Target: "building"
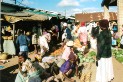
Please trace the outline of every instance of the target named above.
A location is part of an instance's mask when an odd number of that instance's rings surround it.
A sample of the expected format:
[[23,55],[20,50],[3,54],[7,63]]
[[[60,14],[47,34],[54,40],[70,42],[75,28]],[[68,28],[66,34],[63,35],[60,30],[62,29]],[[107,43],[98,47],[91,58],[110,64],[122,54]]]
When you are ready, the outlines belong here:
[[[78,19],[80,22],[87,22],[98,21],[104,18],[104,13],[102,12],[97,12],[93,13],[83,13],[75,14],[75,18],[77,22]],[[109,20],[112,21],[113,20],[117,20],[117,16],[115,12],[111,12],[109,13],[110,17]]]

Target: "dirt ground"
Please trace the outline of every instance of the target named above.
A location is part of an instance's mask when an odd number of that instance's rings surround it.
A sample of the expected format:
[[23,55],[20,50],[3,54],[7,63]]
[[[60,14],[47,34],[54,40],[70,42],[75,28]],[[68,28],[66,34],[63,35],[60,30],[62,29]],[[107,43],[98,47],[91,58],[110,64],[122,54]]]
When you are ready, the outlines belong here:
[[[0,82],[14,82],[16,75],[18,71],[18,64],[17,66],[18,60],[16,59],[18,59],[16,55],[14,58],[10,58],[8,63],[2,64],[1,62],[0,65],[1,67],[1,65],[5,67],[2,69],[0,68]],[[113,58],[113,62],[114,72],[114,76],[115,76],[113,81],[111,82],[123,82],[123,76],[122,78],[123,74],[123,64],[119,63],[115,58]],[[95,82],[96,68],[95,62],[93,65],[92,63],[92,68],[91,69],[92,73],[91,82]],[[76,82],[80,82],[81,81],[77,78],[75,78],[76,80]],[[33,58],[33,55],[30,55],[31,58]]]

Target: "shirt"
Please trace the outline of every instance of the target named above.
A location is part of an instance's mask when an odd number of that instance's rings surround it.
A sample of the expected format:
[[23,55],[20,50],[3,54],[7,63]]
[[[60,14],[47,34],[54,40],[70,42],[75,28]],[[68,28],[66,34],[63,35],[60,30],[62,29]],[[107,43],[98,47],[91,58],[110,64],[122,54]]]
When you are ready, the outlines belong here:
[[[41,36],[40,38],[39,36],[39,42],[41,47],[44,47],[48,50],[49,50],[49,47],[46,39],[45,36]],[[41,53],[45,52],[44,51],[44,50],[45,49],[41,48]]]
[[78,34],[80,42],[84,42],[82,43],[87,44],[87,30],[85,26],[81,27],[78,29]]
[[30,39],[26,36],[22,34],[18,36],[16,42],[17,45],[19,43],[20,46],[27,45],[30,43]]
[[65,31],[67,35],[68,36],[65,38],[70,39],[72,38],[71,31],[69,28],[66,28]]
[[[70,47],[66,46],[65,45],[65,49],[62,55],[62,58],[66,60],[70,59],[69,58],[69,56],[71,53]],[[72,55],[76,55],[73,51],[72,54]]]

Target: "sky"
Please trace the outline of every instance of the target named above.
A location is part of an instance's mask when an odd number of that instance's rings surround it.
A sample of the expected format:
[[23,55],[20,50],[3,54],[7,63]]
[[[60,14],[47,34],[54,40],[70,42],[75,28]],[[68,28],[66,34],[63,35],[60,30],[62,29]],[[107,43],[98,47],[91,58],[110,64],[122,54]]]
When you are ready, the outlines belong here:
[[[88,12],[86,13],[95,12],[101,12],[105,11],[103,9],[103,7],[101,7],[102,0],[17,0],[17,4],[20,5],[22,5],[18,3],[21,3],[25,6],[33,8],[45,10],[57,12],[62,14],[63,15],[69,16],[73,15],[73,16],[77,13]],[[115,12],[117,11],[117,7],[109,7],[109,9],[111,12]],[[13,1],[11,0],[2,0],[5,2],[9,3],[13,3]]]

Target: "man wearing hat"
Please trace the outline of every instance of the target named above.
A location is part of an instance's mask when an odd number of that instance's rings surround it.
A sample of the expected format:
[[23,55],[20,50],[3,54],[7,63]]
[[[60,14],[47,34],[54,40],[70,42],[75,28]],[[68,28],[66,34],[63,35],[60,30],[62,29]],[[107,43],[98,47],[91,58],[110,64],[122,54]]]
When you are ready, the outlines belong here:
[[63,24],[64,30],[62,37],[62,41],[67,42],[67,41],[72,39],[71,31],[69,27],[68,29],[68,24],[66,23]]

